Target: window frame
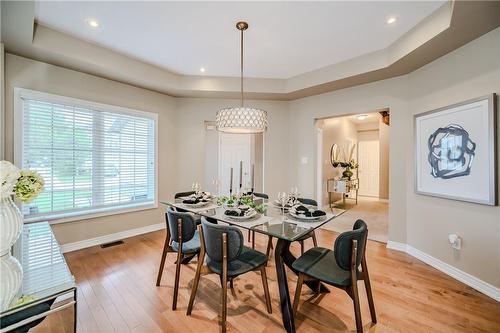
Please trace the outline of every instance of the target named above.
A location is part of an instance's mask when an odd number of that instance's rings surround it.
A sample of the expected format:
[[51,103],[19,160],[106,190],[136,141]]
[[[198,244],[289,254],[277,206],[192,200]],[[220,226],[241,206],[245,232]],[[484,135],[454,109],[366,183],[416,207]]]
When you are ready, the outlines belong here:
[[23,121],[24,117],[23,98],[38,100],[51,103],[67,104],[73,106],[92,109],[97,111],[108,112],[145,117],[154,120],[154,177],[154,203],[132,203],[127,205],[123,205],[106,207],[95,207],[90,209],[79,211],[60,212],[48,213],[43,216],[37,216],[30,218],[24,218],[24,223],[29,223],[43,221],[47,221],[51,224],[56,224],[96,218],[113,215],[122,214],[158,208],[158,114],[109,104],[100,103],[38,91],[16,87],[14,87],[14,164],[19,167],[22,167],[23,146]]

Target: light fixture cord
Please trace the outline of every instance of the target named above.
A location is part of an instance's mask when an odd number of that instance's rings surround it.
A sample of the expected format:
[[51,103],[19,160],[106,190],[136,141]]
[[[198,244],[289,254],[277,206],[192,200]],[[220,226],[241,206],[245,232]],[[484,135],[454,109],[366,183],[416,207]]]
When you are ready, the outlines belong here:
[[241,55],[240,62],[240,87],[241,93],[240,102],[242,108],[243,106],[243,34],[244,30],[242,28],[241,31],[241,44],[240,49]]

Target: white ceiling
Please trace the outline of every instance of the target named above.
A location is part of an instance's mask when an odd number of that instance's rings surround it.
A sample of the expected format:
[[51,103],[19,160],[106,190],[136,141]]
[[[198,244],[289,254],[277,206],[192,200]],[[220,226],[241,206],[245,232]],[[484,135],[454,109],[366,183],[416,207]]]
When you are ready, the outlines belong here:
[[[35,14],[39,23],[69,34],[180,74],[189,75],[200,75],[200,67],[206,68],[205,76],[239,76],[239,35],[233,24],[241,19],[246,20],[250,26],[245,35],[245,75],[249,77],[270,78],[287,78],[385,48],[442,5],[445,1],[356,2],[129,2],[37,2]],[[97,29],[90,29],[84,21],[89,18],[97,19],[101,26]],[[399,19],[392,25],[387,25],[385,21],[389,16],[395,16]]]

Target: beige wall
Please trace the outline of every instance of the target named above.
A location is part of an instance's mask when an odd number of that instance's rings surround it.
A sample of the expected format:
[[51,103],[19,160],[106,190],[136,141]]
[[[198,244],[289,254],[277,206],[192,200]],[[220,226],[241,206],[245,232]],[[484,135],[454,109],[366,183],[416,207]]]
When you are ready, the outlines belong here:
[[[413,177],[413,114],[495,92],[500,93],[500,32],[499,28],[409,75],[288,102],[252,101],[247,103],[269,110],[270,130],[266,132],[264,165],[266,192],[272,195],[296,184],[304,196],[316,198],[316,136],[315,119],[370,111],[389,107],[391,114],[389,164],[391,175],[389,186],[389,240],[403,242],[500,288],[500,207],[491,207],[418,195],[414,194]],[[166,196],[173,192],[190,186],[193,178],[203,179],[204,168],[198,161],[202,159],[205,136],[203,121],[213,119],[216,110],[223,105],[236,105],[236,100],[225,100],[185,98],[175,99],[168,96],[116,82],[18,57],[8,54],[6,60],[6,158],[12,161],[12,122],[13,118],[12,101],[15,86],[149,111],[159,113],[159,197]],[[57,225],[54,229],[62,244],[141,226],[163,222],[162,209],[157,209]],[[452,232],[464,238],[461,252],[453,252],[447,242],[447,235]]]
[[5,92],[4,86],[5,82],[5,70],[4,59],[5,55],[4,50],[4,44],[0,42],[0,160],[4,159],[4,151],[5,147],[4,146],[5,142],[4,135],[4,122]]
[[[306,126],[313,123],[315,118],[358,113],[388,107],[391,114],[389,164],[391,176],[389,187],[389,240],[406,243],[442,261],[458,268],[495,286],[500,287],[500,208],[418,195],[414,193],[413,115],[447,105],[494,92],[500,93],[500,27],[474,41],[406,76],[292,101],[290,105],[290,140],[295,149],[290,156],[294,166],[290,173],[310,195],[315,194],[315,165],[300,163],[301,156],[313,156],[315,149],[313,126]],[[448,233],[456,233],[463,238],[463,249],[457,253],[452,250],[447,239]]]
[[[316,119],[329,117],[364,113],[368,110],[375,110],[385,108],[390,108],[392,116],[390,161],[391,169],[390,197],[391,203],[389,211],[389,239],[401,242],[406,242],[406,187],[400,188],[401,184],[406,184],[407,174],[406,163],[402,165],[398,157],[405,154],[411,145],[411,138],[407,135],[411,125],[408,121],[408,83],[406,77],[399,77],[370,84],[297,100],[290,102],[290,146],[294,148],[290,150],[291,169],[290,173],[291,179],[295,179],[304,196],[316,197],[316,164],[314,163],[316,154],[316,133],[313,125]],[[307,158],[308,163],[302,163],[303,156]]]
[[[158,137],[158,176],[159,197],[165,197],[175,189],[175,178],[170,175],[175,174],[175,166],[172,156],[174,149],[174,127],[175,99],[168,96],[132,86],[31,60],[13,55],[7,53],[6,60],[6,159],[13,161],[13,88],[18,87],[109,104],[157,113],[159,130]],[[54,225],[54,231],[60,243],[68,243],[153,224],[164,222],[163,214],[164,210],[161,206],[157,209],[153,209],[131,213],[114,215],[98,218]]]
[[[211,186],[212,174],[217,166],[217,159],[206,157],[207,151],[216,152],[218,139],[216,132],[205,131],[204,120],[215,120],[215,113],[222,106],[238,105],[239,100],[226,100],[187,98],[176,99],[169,96],[109,80],[13,55],[7,53],[6,62],[7,69],[6,74],[6,159],[13,161],[13,88],[18,87],[40,91],[157,113],[158,117],[159,198],[167,198],[175,192],[190,189],[194,180],[207,183],[206,186]],[[288,102],[270,101],[246,101],[251,105],[268,110],[269,125],[273,130],[266,133],[264,143],[264,163],[265,193],[273,194],[289,188],[288,167]],[[116,215],[54,225],[55,234],[61,244],[70,243],[130,229],[164,222],[164,209],[161,205],[158,209]]]
[[[192,181],[205,179],[206,165],[200,160],[200,156],[204,156],[206,144],[213,148],[215,140],[213,136],[217,137],[217,132],[208,134],[203,125],[205,120],[215,120],[215,112],[222,107],[229,106],[238,106],[239,101],[235,100],[196,98],[178,98],[177,102],[175,124],[175,135],[178,139],[176,147],[179,152],[179,156],[176,160],[176,169],[183,171],[176,174],[177,181],[176,190],[180,191],[191,187]],[[287,141],[288,133],[288,102],[248,100],[245,104],[261,108],[267,111],[270,131],[266,132],[264,136],[264,180],[265,185],[264,192],[272,196],[278,192],[289,189],[288,166],[288,152],[289,146]],[[205,143],[206,135],[211,136],[210,143]],[[211,182],[212,176],[207,176],[206,182]]]
[[[412,146],[401,159],[406,158],[410,177],[407,180],[407,232],[409,244],[437,258],[500,288],[500,206],[495,207],[436,198],[414,194]],[[412,124],[412,115],[495,92],[500,94],[500,28],[499,28],[409,75],[409,89],[410,93],[408,118],[407,123]],[[447,241],[448,233],[455,233],[463,238],[463,249],[458,252],[452,250]],[[411,125],[407,136],[413,139],[413,129]],[[500,149],[498,141],[496,146]]]
[[[321,160],[322,164],[322,179],[321,181],[322,187],[321,191],[322,195],[321,203],[324,205],[328,204],[328,194],[326,186],[328,179],[337,178],[341,177],[342,173],[342,168],[335,168],[331,165],[330,158],[330,152],[332,144],[336,144],[344,149],[346,154],[350,153],[349,148],[350,148],[349,144],[346,140],[347,137],[355,144],[358,142],[356,125],[344,116],[339,118],[332,118],[319,121],[318,122],[317,126],[321,128],[323,137],[322,148],[322,156]],[[332,194],[332,201],[341,200],[341,195],[339,194]],[[305,198],[310,196],[302,194]],[[353,158],[356,158],[355,153]],[[298,189],[302,192],[301,188]]]
[[380,149],[379,158],[379,198],[384,199],[389,199],[389,189],[390,173],[389,166],[390,144],[390,127],[382,122],[381,117],[379,120],[379,128],[378,135]]

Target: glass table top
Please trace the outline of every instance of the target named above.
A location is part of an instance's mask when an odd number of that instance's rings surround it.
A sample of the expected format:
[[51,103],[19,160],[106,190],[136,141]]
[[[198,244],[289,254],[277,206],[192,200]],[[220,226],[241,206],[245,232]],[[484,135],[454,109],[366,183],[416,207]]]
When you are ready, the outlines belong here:
[[184,205],[180,199],[172,199],[170,200],[160,200],[161,203],[170,206],[203,216],[213,218],[226,223],[278,238],[290,241],[295,241],[310,232],[333,220],[336,217],[345,212],[345,210],[335,208],[330,211],[326,211],[326,215],[321,217],[317,220],[309,221],[300,220],[293,217],[286,212],[284,214],[282,209],[276,206],[272,203],[266,203],[267,209],[264,214],[248,220],[237,220],[223,214],[227,208],[217,205],[215,201],[204,207],[194,208]]
[[50,225],[46,222],[39,222],[24,225],[23,230],[19,238],[13,247],[13,255],[19,262],[23,270],[23,279],[21,288],[17,296],[17,300],[13,306],[1,313],[3,315],[9,312],[13,312],[18,308],[22,308],[33,303],[47,299],[76,287],[75,280],[68,267],[64,257],[60,251],[59,246],[52,232]]

